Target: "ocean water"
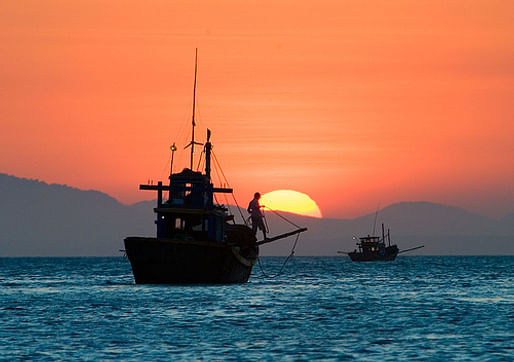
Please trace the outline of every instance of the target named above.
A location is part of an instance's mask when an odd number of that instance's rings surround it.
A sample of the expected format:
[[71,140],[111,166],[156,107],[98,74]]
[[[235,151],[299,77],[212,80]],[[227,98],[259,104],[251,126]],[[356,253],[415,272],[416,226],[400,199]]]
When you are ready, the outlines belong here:
[[397,360],[430,359],[514,360],[514,256],[438,257],[400,256],[395,262],[351,263],[347,257],[293,257],[276,279],[270,276],[282,266],[284,258],[263,256],[262,263],[266,276],[255,266],[249,283],[241,285],[207,286],[179,286],[135,285],[128,260],[123,258],[0,258],[0,359],[55,360],[223,360],[291,360],[334,359]]

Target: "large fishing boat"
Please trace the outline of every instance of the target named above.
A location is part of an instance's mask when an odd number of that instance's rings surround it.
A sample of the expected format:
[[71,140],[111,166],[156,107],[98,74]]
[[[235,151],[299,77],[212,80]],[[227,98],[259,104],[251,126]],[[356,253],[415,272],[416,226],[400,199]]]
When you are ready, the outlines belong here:
[[[371,261],[394,261],[398,254],[401,253],[421,248],[424,246],[420,246],[400,251],[397,245],[391,245],[390,230],[388,229],[386,234],[384,229],[384,225],[382,222],[382,237],[373,235],[371,236],[359,237],[357,242],[358,250],[357,249],[351,252],[339,252],[337,253],[347,254],[352,261],[362,262]],[[386,237],[387,239],[388,245],[386,245]],[[354,240],[358,238],[354,236]]]
[[[236,224],[227,207],[214,202],[216,193],[232,193],[233,189],[224,187],[215,187],[211,181],[211,163],[212,145],[210,141],[211,133],[208,129],[205,145],[195,141],[195,115],[197,72],[197,53],[195,60],[195,76],[193,96],[192,136],[191,141],[186,147],[191,147],[190,167],[178,173],[173,173],[173,154],[177,148],[173,144],[170,170],[169,185],[164,185],[160,180],[156,185],[150,184],[140,185],[140,190],[152,190],[157,192],[156,222],[157,232],[155,237],[127,237],[124,241],[126,254],[131,264],[136,283],[171,284],[197,284],[244,283],[248,281],[252,268],[259,256],[259,245],[267,243],[306,231],[304,227],[288,233],[258,241],[251,228],[244,224]],[[202,172],[193,170],[194,148],[201,145],[205,156],[205,168]],[[169,196],[166,201],[163,197],[167,191]]]

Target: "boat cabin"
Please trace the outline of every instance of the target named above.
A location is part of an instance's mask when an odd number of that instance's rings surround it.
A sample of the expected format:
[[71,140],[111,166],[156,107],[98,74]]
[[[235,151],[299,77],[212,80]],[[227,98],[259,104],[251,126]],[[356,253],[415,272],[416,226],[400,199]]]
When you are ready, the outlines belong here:
[[376,252],[380,250],[385,248],[385,245],[384,240],[377,236],[369,236],[369,235],[366,237],[361,237],[359,238],[359,242],[357,244],[360,250],[365,251]]
[[[140,185],[140,190],[157,190],[157,206],[154,210],[157,215],[156,223],[157,227],[157,238],[165,239],[194,240],[214,242],[224,242],[225,222],[228,216],[226,208],[214,204],[213,199],[214,193],[233,193],[231,188],[215,188],[210,180],[210,157],[211,145],[208,141],[205,146],[206,156],[205,174],[187,168],[180,172],[170,175],[170,184],[165,186],[160,182],[156,185]],[[169,191],[169,199],[163,202],[163,191]]]

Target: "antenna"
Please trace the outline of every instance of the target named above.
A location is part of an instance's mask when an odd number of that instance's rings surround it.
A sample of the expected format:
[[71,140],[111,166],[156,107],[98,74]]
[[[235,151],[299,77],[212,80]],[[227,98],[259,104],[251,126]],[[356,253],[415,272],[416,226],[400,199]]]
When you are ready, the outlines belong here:
[[170,182],[169,186],[170,186],[168,199],[169,199],[170,202],[172,198],[172,193],[171,189],[173,168],[174,154],[177,149],[177,148],[174,142],[170,147],[171,153],[170,172],[169,178]]
[[171,154],[170,171],[170,176],[171,178],[173,168],[174,154],[177,149],[177,148],[174,142],[171,147],[170,145]]
[[201,143],[195,142],[195,125],[196,127],[195,121],[196,99],[197,74],[197,70],[198,48],[196,48],[195,55],[195,75],[194,80],[193,99],[192,122],[192,137],[191,141],[187,146],[186,144],[185,148],[191,146],[190,167],[191,170],[193,170],[194,152],[194,146],[197,145],[204,145]]

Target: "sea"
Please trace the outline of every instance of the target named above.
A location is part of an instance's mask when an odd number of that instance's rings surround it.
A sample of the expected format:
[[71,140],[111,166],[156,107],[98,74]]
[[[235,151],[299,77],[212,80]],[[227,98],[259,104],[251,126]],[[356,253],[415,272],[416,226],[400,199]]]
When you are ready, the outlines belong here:
[[281,271],[285,257],[262,257],[260,265],[256,264],[248,283],[239,285],[135,285],[128,259],[122,257],[100,258],[0,258],[0,360],[7,360],[352,360],[514,360],[514,256],[400,256],[393,262],[353,263],[346,256],[335,257],[292,257]]

